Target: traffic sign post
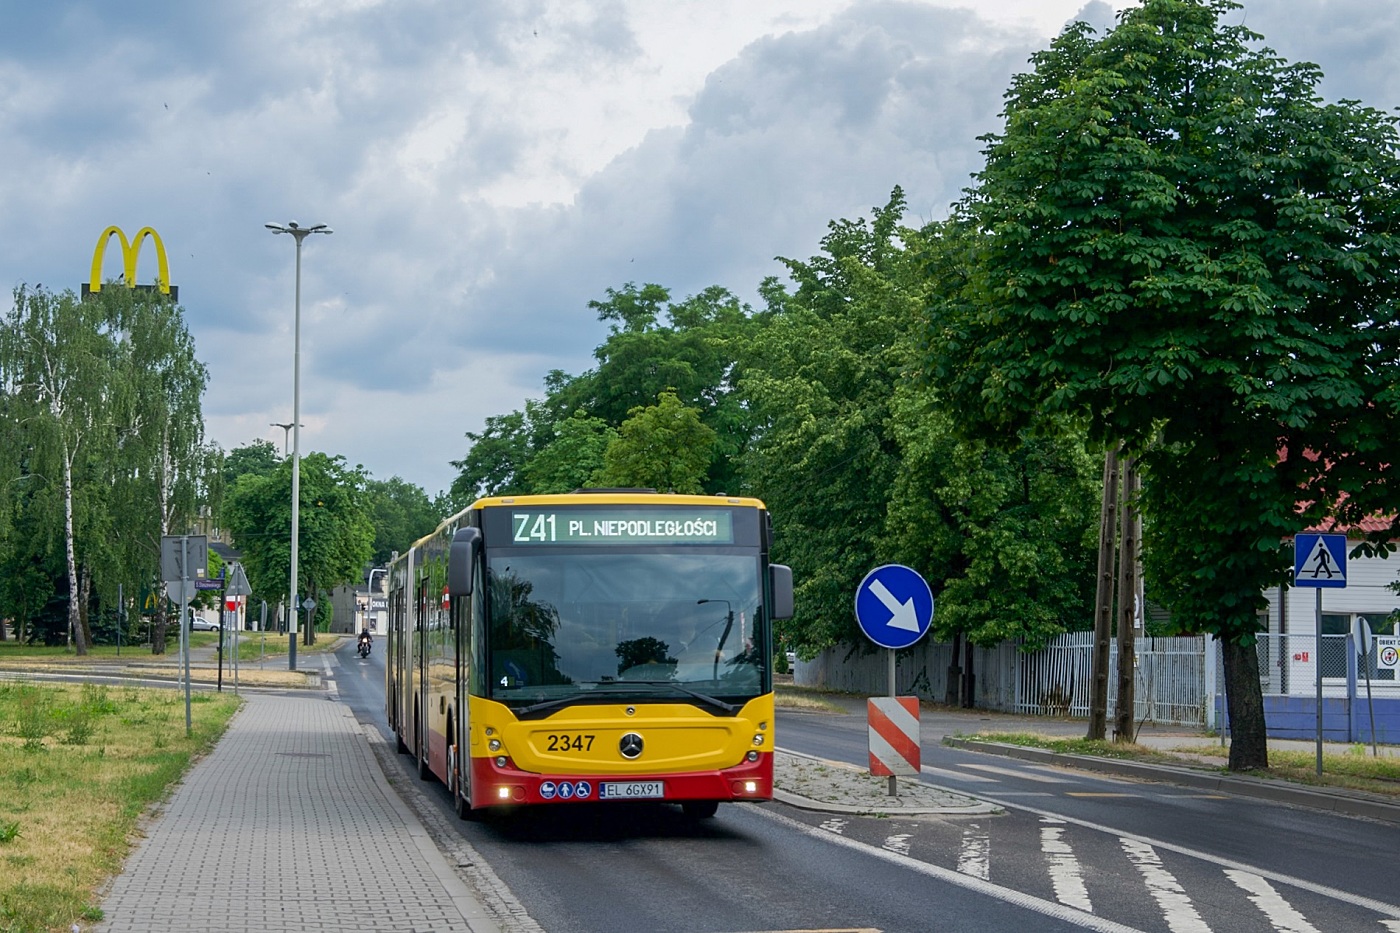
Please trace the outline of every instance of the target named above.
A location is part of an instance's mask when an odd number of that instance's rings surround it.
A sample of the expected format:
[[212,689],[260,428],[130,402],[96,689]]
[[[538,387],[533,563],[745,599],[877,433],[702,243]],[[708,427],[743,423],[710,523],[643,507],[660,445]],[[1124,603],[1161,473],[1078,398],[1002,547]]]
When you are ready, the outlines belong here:
[[[861,630],[873,643],[887,650],[889,698],[884,700],[871,699],[868,705],[871,774],[889,776],[888,796],[897,796],[897,773],[918,774],[919,728],[917,697],[896,697],[896,650],[913,645],[929,631],[934,611],[934,600],[928,584],[917,571],[903,565],[887,564],[871,570],[862,581],[855,595],[855,614]],[[912,742],[912,759],[908,753]]]
[[1322,590],[1326,588],[1345,588],[1347,576],[1347,540],[1344,534],[1303,533],[1295,535],[1294,585],[1300,587],[1310,587],[1316,589],[1315,612],[1315,653],[1316,733],[1316,773],[1320,776],[1323,771],[1322,635]]

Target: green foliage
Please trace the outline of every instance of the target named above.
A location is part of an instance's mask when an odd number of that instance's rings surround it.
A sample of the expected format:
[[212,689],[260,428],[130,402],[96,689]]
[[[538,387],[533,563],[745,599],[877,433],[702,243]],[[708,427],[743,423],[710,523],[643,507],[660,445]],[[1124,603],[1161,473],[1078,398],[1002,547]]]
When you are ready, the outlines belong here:
[[851,610],[851,597],[862,576],[878,562],[890,497],[899,466],[898,444],[891,427],[890,402],[913,357],[912,335],[923,300],[917,269],[899,242],[903,195],[897,188],[887,205],[874,211],[872,220],[832,222],[820,254],[807,261],[784,260],[797,287],[793,293],[770,280],[763,289],[769,304],[763,328],[749,344],[738,385],[751,414],[755,432],[741,463],[746,489],[764,500],[774,515],[774,555],[795,570],[797,617],[779,623],[779,633],[805,652],[860,639]]
[[612,487],[640,487],[685,494],[699,494],[715,447],[715,432],[700,421],[699,412],[684,406],[674,392],[662,391],[656,406],[635,408],[605,449],[603,467],[594,477],[594,485]]
[[[314,452],[301,458],[299,525],[298,582],[302,597],[313,593],[318,604],[328,603],[327,593],[339,584],[359,582],[372,553],[375,531],[366,508],[366,479],[360,470],[347,467],[343,457]],[[286,591],[290,575],[291,479],[292,459],[286,459],[270,475],[243,474],[230,491],[225,509],[225,522],[243,556],[243,564],[254,593],[275,603]],[[314,625],[315,610],[307,623],[308,632]]]
[[68,612],[64,633],[85,654],[91,639],[82,611],[115,605],[119,585],[133,592],[156,577],[160,537],[174,525],[184,526],[218,495],[214,451],[204,444],[201,399],[208,376],[196,358],[180,307],[162,296],[121,288],[108,289],[89,299],[20,286],[0,331],[0,392],[5,414],[0,426],[0,527],[26,526],[27,532],[20,540],[0,534],[0,578],[21,577],[18,586],[6,585],[0,597],[24,628],[44,619],[39,573],[64,581],[46,588],[62,595]]
[[[1221,23],[1237,6],[1224,0],[1147,0],[1101,40],[1076,25],[1034,58],[1035,72],[1018,77],[1007,95],[1005,132],[987,138],[987,163],[957,217],[978,243],[978,272],[958,295],[941,305],[929,363],[964,413],[987,435],[1019,431],[1046,410],[1082,420],[1099,442],[1122,440],[1141,457],[1144,484],[1141,505],[1152,530],[1145,562],[1150,587],[1186,625],[1244,644],[1252,642],[1265,589],[1284,580],[1290,558],[1281,544],[1292,533],[1333,518],[1353,527],[1366,515],[1396,514],[1387,478],[1400,457],[1397,437],[1400,270],[1393,261],[1400,177],[1394,118],[1354,103],[1323,104],[1314,90],[1320,76],[1314,66],[1284,64],[1241,27]],[[1384,528],[1371,537],[1380,550],[1393,532]]]
[[593,476],[604,468],[606,450],[619,437],[618,432],[600,418],[589,417],[580,410],[573,415],[554,424],[554,439],[527,461],[522,473],[531,491],[535,493],[565,493],[590,485]]
[[374,532],[371,562],[376,566],[386,565],[394,551],[404,550],[408,544],[433,530],[447,513],[430,500],[422,489],[395,476],[387,480],[367,480],[365,486],[366,507]]
[[488,418],[483,431],[466,433],[471,446],[464,458],[451,463],[461,471],[450,490],[454,507],[463,507],[478,496],[568,491],[594,482],[615,434],[636,410],[653,406],[665,391],[673,393],[683,407],[695,410],[701,423],[714,433],[713,448],[699,490],[710,493],[739,491],[738,458],[748,438],[748,414],[735,388],[745,345],[761,325],[741,302],[725,289],[714,287],[672,304],[667,290],[656,284],[627,284],[621,290],[607,289],[607,300],[588,303],[603,321],[612,322],[607,340],[595,350],[598,367],[575,377],[555,370],[545,377],[546,398],[527,401],[523,410]]

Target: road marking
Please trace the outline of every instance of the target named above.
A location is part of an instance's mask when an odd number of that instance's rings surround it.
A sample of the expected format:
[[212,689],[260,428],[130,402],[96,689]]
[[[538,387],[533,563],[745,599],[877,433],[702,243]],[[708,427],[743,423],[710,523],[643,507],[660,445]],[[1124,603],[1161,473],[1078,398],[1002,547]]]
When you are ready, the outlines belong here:
[[895,834],[886,838],[882,844],[882,848],[905,855],[909,855],[911,834]]
[[1057,901],[1088,913],[1093,913],[1093,907],[1083,880],[1081,867],[1070,846],[1061,839],[1064,829],[1058,826],[1042,826],[1041,831],[1041,848],[1046,860],[1051,881]]
[[909,856],[877,848],[847,837],[830,834],[769,809],[755,808],[749,812],[778,823],[792,830],[829,843],[855,850],[928,877],[988,896],[1034,912],[1101,933],[1143,933],[1137,929],[971,876],[920,861]]
[[999,783],[999,779],[977,775],[973,775],[958,771],[939,768],[923,764],[921,768],[922,773],[949,778],[966,782],[981,783]]
[[1278,933],[1320,933],[1263,878],[1251,872],[1228,870],[1224,873],[1238,886],[1247,892],[1249,900],[1259,908]]
[[820,828],[828,832],[838,834],[842,834],[848,822],[846,819],[833,818],[827,820],[820,824]]
[[1150,893],[1156,901],[1172,933],[1211,933],[1210,927],[1201,918],[1184,889],[1171,873],[1165,869],[1159,855],[1151,846],[1133,839],[1121,838],[1120,844],[1130,860],[1141,873]]
[[1140,795],[1121,792],[1074,792],[1066,792],[1065,796],[1080,798],[1130,798],[1140,796]]
[[1005,798],[1016,796],[1037,796],[1026,794],[1002,794],[998,797],[979,796],[983,801],[1043,817],[1048,817],[1125,839],[1132,839],[1150,845],[1159,850],[1170,851],[1225,868],[1254,873],[1263,878],[1376,912],[1383,916],[1400,920],[1400,906],[1270,870],[1263,869],[1192,848],[1128,832],[1101,824],[1053,813],[1027,805],[1008,802]]
[[990,878],[990,835],[975,824],[964,828],[962,835],[957,868],[958,872],[985,880]]
[[1035,774],[1027,771],[982,764],[967,764],[962,767],[1043,783],[1052,783],[1056,784],[1071,783],[1069,779],[1049,775]]

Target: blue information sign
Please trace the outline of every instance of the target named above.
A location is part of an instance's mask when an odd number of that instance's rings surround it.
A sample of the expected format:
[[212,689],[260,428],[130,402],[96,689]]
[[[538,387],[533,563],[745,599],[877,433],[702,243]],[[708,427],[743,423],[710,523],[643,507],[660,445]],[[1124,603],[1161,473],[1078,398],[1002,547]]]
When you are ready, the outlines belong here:
[[878,646],[893,649],[905,648],[915,643],[926,634],[931,624],[934,610],[934,600],[928,584],[916,571],[903,565],[889,564],[874,569],[865,576],[856,592],[855,609],[857,621],[865,635]]
[[1294,584],[1299,587],[1322,588],[1345,588],[1347,572],[1347,539],[1345,534],[1328,534],[1307,533],[1295,535],[1295,557]]

